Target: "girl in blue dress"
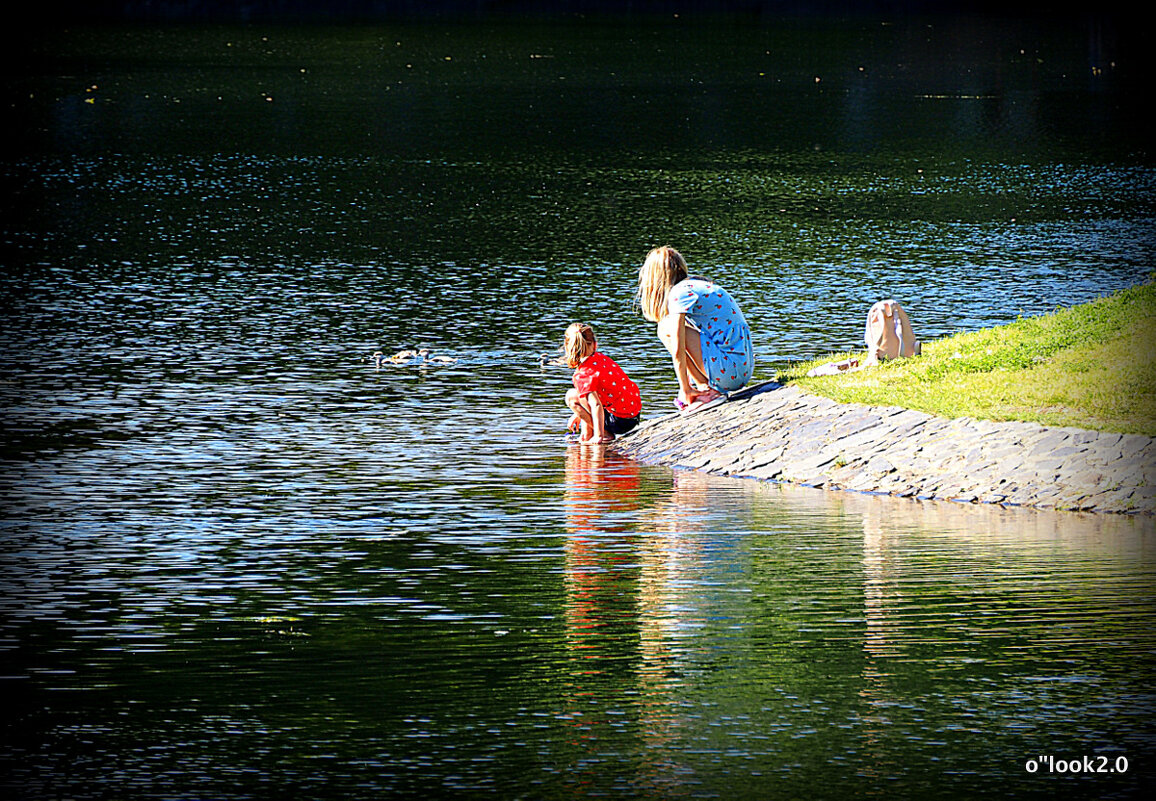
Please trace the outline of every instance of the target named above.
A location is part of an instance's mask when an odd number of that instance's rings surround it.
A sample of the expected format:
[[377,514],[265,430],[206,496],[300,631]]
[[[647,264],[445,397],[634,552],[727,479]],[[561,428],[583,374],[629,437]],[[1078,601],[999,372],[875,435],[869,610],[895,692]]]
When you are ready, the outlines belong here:
[[738,305],[724,288],[706,279],[689,277],[686,262],[678,251],[667,245],[650,251],[639,273],[639,300],[644,318],[657,324],[658,336],[671,355],[679,385],[679,392],[674,403],[685,411],[692,411],[725,399],[726,394],[742,388],[753,376],[754,358],[750,329]]

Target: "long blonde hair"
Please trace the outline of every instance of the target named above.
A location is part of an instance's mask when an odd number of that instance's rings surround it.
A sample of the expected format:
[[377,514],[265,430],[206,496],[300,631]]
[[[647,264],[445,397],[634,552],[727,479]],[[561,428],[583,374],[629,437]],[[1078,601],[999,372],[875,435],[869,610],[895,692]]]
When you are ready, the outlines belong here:
[[596,338],[592,327],[584,323],[573,323],[566,329],[563,346],[563,352],[567,365],[572,368],[578,367],[580,363],[594,353],[597,347]]
[[668,245],[651,249],[639,271],[639,285],[638,298],[644,318],[652,322],[658,322],[668,313],[667,296],[671,287],[688,277],[688,270],[686,261],[678,251]]

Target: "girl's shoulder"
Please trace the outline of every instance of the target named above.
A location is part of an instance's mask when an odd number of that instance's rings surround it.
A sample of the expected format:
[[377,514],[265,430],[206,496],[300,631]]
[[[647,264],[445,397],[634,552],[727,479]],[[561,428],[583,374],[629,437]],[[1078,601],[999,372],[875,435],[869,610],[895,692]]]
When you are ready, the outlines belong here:
[[[621,370],[621,367],[613,358],[601,351],[598,351],[587,360],[594,367],[604,369],[616,369]],[[597,356],[597,362],[593,361]]]
[[694,277],[685,279],[672,287],[669,296],[675,305],[683,306],[688,303],[692,303],[718,291],[719,287],[708,279]]
[[709,293],[717,289],[717,285],[709,279],[697,276],[693,276],[687,278],[675,285],[672,291],[679,291],[687,293],[704,294]]
[[613,360],[600,350],[597,350],[586,358],[581,361],[577,369],[580,370],[592,370],[597,369],[609,362],[613,363]]

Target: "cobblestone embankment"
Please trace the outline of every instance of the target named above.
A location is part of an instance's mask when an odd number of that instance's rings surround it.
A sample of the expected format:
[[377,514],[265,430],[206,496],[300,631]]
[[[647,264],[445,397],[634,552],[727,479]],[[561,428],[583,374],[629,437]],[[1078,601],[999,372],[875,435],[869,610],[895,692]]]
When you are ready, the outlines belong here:
[[611,446],[618,452],[638,460],[723,475],[898,496],[1050,509],[1156,514],[1156,440],[1148,437],[1024,423],[942,418],[903,408],[843,404],[770,381],[736,394],[725,404],[686,416],[675,414],[646,422]]

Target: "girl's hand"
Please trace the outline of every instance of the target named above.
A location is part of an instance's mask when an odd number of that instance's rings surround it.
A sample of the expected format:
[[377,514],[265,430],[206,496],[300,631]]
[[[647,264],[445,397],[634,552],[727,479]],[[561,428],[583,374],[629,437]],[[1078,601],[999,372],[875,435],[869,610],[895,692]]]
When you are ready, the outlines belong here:
[[580,420],[577,414],[574,414],[569,418],[567,430],[569,432],[575,432],[579,430],[580,424]]

